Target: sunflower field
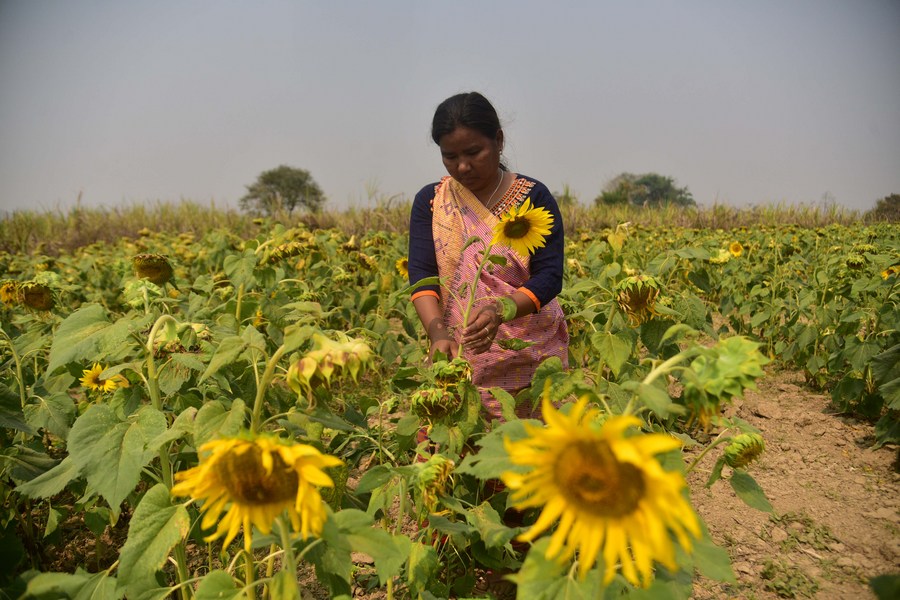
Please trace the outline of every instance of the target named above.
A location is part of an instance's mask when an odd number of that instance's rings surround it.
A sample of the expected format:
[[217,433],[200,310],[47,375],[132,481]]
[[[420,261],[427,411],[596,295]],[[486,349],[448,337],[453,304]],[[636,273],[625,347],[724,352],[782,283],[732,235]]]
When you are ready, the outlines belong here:
[[[696,575],[720,581],[735,580],[727,552],[715,544],[692,505],[685,479],[703,456],[718,457],[706,484],[727,486],[754,510],[772,510],[751,473],[766,444],[759,431],[726,409],[759,379],[768,363],[801,371],[808,385],[830,393],[835,409],[872,420],[877,446],[900,441],[900,226],[888,224],[707,230],[622,224],[603,231],[573,231],[567,236],[565,286],[559,297],[570,331],[570,369],[551,358],[540,365],[531,386],[514,397],[498,388],[490,391],[503,407],[503,421],[486,422],[465,360],[427,360],[427,342],[411,302],[405,271],[407,235],[387,232],[347,235],[338,230],[268,224],[251,238],[216,229],[202,235],[154,232],[53,255],[0,254],[0,494],[0,593],[4,598],[117,600],[351,597],[356,589],[388,598],[482,598],[513,582],[519,598],[688,598]],[[75,569],[55,571],[54,557],[77,542],[86,554]],[[517,418],[522,404],[541,410],[542,421]]]

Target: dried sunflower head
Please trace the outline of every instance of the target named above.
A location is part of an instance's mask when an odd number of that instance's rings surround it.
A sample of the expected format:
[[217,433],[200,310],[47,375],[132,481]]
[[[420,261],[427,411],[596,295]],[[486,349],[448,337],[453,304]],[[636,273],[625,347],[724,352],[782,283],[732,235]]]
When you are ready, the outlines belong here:
[[622,311],[626,313],[631,324],[637,326],[649,320],[657,314],[655,307],[660,288],[659,284],[654,277],[646,275],[638,275],[625,278],[616,286],[616,300]]
[[53,308],[55,301],[55,297],[52,290],[47,286],[43,284],[34,282],[25,282],[18,287],[18,294],[20,303],[35,310],[44,311],[48,311]]
[[132,261],[135,273],[138,278],[146,279],[157,285],[162,285],[170,281],[173,276],[173,269],[167,258],[163,255],[157,254],[140,254],[133,257]]

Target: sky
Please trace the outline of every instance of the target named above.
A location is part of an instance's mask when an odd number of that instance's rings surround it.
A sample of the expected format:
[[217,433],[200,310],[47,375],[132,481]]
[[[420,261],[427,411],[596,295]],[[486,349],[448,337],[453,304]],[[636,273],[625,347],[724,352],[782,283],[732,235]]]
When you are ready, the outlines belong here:
[[144,202],[189,200],[233,207],[261,172],[283,164],[308,170],[328,197],[328,208],[364,207],[389,198],[410,199],[422,187],[446,174],[429,131],[434,108],[446,97],[462,91],[480,90],[497,106],[506,136],[505,157],[511,169],[539,179],[557,193],[566,187],[583,202],[591,203],[610,179],[623,172],[663,174],[688,187],[699,205],[836,204],[863,211],[900,189],[900,3],[896,0],[684,0],[582,1],[480,0],[280,1],[180,0],[0,0],[0,210],[65,210],[76,204],[112,207]]

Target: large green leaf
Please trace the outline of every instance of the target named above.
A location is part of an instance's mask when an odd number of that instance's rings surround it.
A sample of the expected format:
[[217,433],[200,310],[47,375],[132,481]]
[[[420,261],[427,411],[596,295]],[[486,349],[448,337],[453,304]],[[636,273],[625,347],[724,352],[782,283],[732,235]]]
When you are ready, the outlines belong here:
[[89,304],[80,308],[67,317],[59,326],[54,334],[46,373],[51,374],[58,368],[71,362],[87,363],[104,360],[110,355],[119,355],[132,333],[147,327],[152,317],[147,315],[123,317],[114,323],[109,322],[106,309],[98,304]]
[[591,572],[582,580],[570,572],[569,566],[544,557],[551,538],[545,537],[536,542],[530,549],[519,572],[510,577],[517,583],[517,597],[538,600],[594,600],[602,597],[601,578],[597,572]]
[[707,578],[728,583],[735,583],[736,579],[732,569],[730,557],[727,551],[713,542],[705,526],[703,526],[703,537],[694,542],[693,551],[694,564],[697,571]]
[[225,366],[237,360],[240,355],[246,350],[249,344],[245,339],[240,336],[231,336],[223,339],[217,347],[214,355],[207,368],[201,376],[198,382],[202,382]]
[[194,442],[197,449],[206,442],[219,437],[228,437],[236,435],[244,425],[247,414],[244,402],[237,398],[232,404],[231,409],[227,410],[223,403],[219,401],[210,402],[201,407],[197,414],[194,424]]
[[42,498],[54,495],[63,490],[67,484],[81,474],[81,467],[68,455],[58,465],[29,481],[16,486],[16,491],[33,498]]
[[504,546],[516,535],[517,529],[508,527],[502,523],[499,514],[487,501],[465,512],[465,516],[468,523],[477,529],[482,540],[487,548],[495,548]]
[[597,331],[591,337],[591,342],[592,346],[617,377],[622,367],[631,355],[634,343],[630,336],[623,334],[619,334],[603,331]]
[[75,417],[75,404],[71,396],[66,393],[58,393],[45,397],[32,396],[29,403],[24,408],[25,417],[29,425],[35,429],[42,429],[65,440]]
[[166,417],[162,412],[150,406],[145,406],[125,420],[121,421],[109,405],[99,404],[90,407],[73,425],[68,442],[69,456],[81,470],[89,485],[104,497],[115,511],[124,499],[135,487],[140,479],[141,470],[154,456],[155,449],[150,448],[150,441],[167,431]]
[[163,484],[157,484],[145,494],[136,508],[130,523],[128,537],[120,552],[119,567],[119,576],[130,597],[135,597],[149,586],[156,588],[155,573],[163,567],[173,547],[186,535],[190,528],[190,518],[184,506],[172,504],[168,488]]
[[744,471],[740,470],[735,470],[730,479],[730,484],[740,499],[749,506],[758,510],[765,512],[773,512],[773,508],[762,490],[753,477]]
[[392,535],[381,529],[370,528],[357,531],[346,535],[350,546],[355,550],[367,554],[373,558],[380,582],[384,585],[390,579],[400,574],[400,570],[408,560],[412,543],[409,538],[403,535]]
[[213,570],[203,577],[196,589],[194,600],[241,600],[248,597],[244,592],[238,589],[232,576],[223,570]]
[[258,261],[254,250],[250,249],[245,249],[242,255],[236,254],[231,254],[225,257],[223,264],[223,270],[235,287],[244,286],[247,290],[255,283],[254,270]]
[[29,580],[23,600],[59,600],[63,599],[74,600],[118,600],[122,598],[124,591],[117,589],[117,580],[104,571],[92,575],[78,568],[74,574],[60,573],[41,573]]
[[477,442],[480,447],[479,452],[467,454],[456,471],[461,474],[470,474],[482,480],[499,478],[502,473],[520,469],[511,462],[504,446],[504,439],[508,438],[511,442],[526,437],[525,423],[540,425],[538,421],[515,420],[506,422],[482,438]]

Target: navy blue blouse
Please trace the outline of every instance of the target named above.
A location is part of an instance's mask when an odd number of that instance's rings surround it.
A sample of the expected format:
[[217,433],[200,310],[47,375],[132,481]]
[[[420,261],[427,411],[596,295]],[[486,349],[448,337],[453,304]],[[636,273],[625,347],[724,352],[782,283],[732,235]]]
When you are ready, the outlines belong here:
[[[539,181],[517,173],[516,179],[497,206],[504,206],[503,213],[507,212],[511,206],[517,206],[530,196],[533,206],[546,208],[554,218],[550,233],[544,246],[535,250],[530,259],[531,278],[522,286],[533,295],[540,304],[539,308],[553,300],[562,289],[564,257],[564,233],[562,219],[557,202],[547,187]],[[438,276],[438,270],[432,230],[432,203],[438,183],[432,183],[422,188],[416,195],[411,209],[408,259],[409,281],[414,283],[424,278]],[[413,294],[428,290],[440,293],[438,285],[418,287]]]

